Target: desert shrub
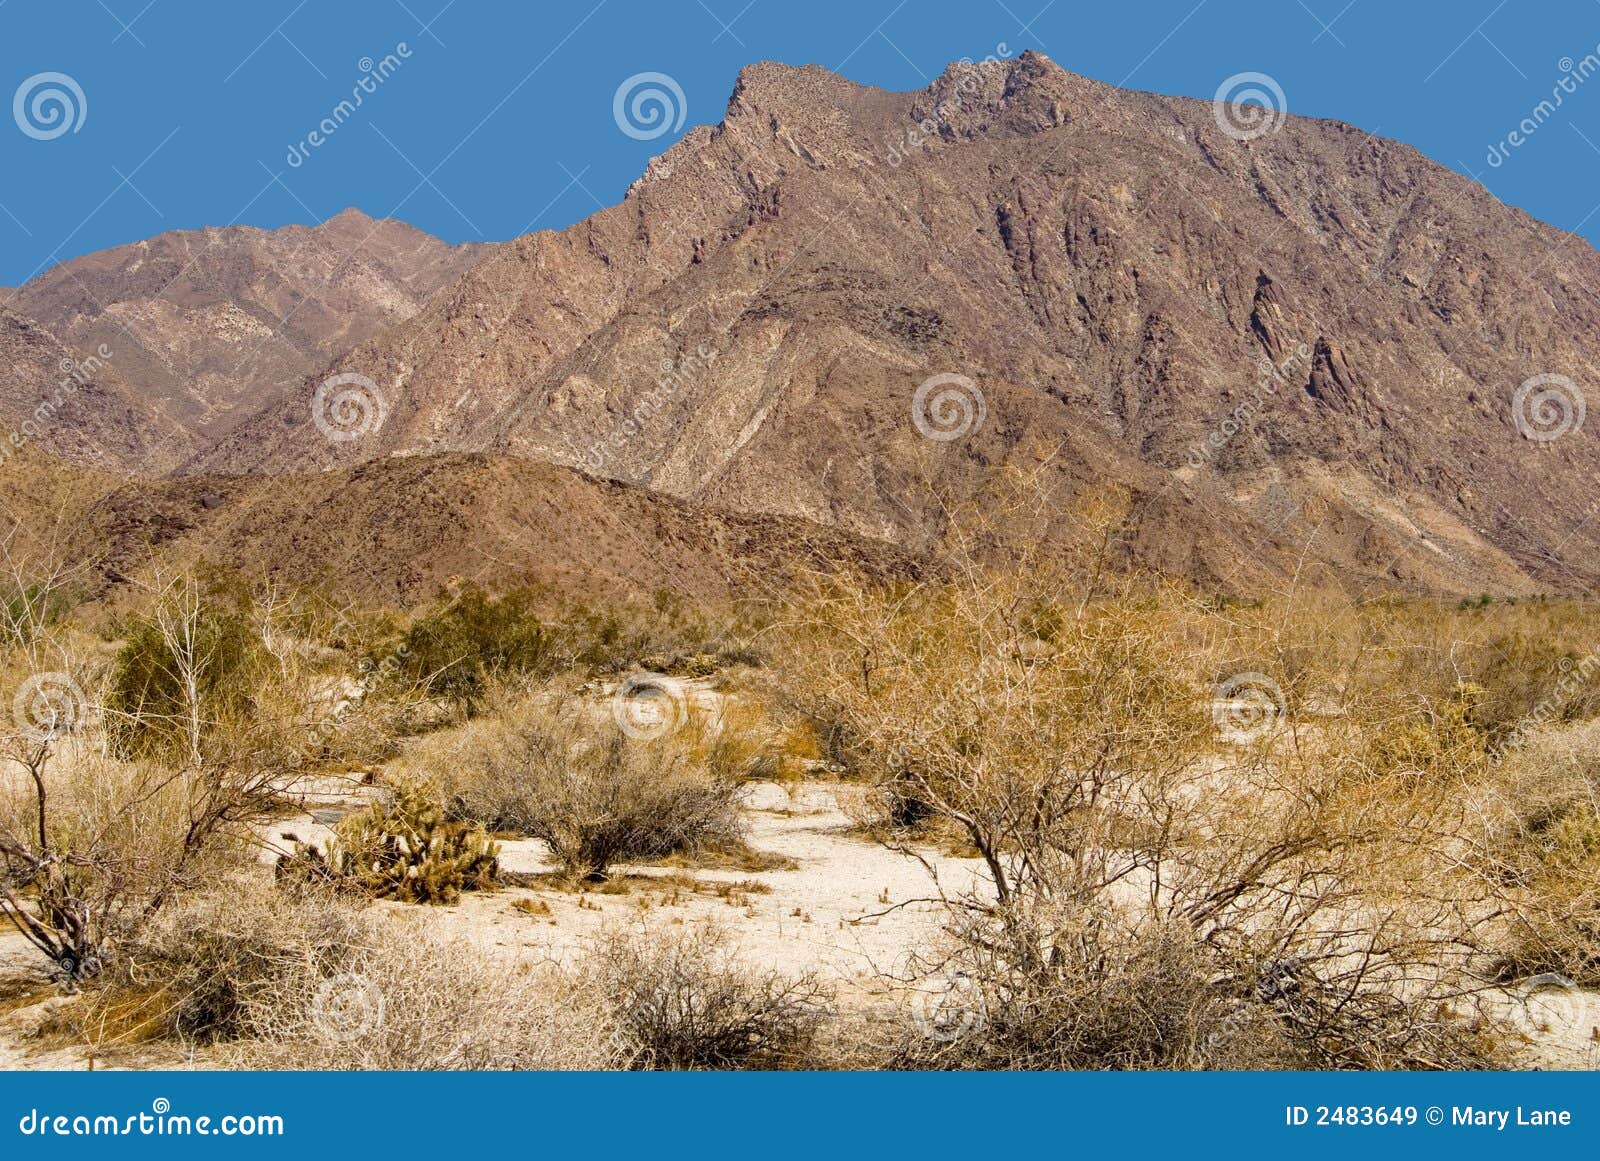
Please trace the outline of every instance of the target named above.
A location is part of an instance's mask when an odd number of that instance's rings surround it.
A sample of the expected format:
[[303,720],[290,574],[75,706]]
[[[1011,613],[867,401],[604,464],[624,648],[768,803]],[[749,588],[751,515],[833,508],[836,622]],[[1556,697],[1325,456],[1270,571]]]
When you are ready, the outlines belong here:
[[[880,803],[913,800],[940,826],[956,828],[983,859],[984,877],[968,892],[942,891],[959,943],[952,962],[995,1007],[987,1061],[1033,1068],[1053,1057],[1061,1067],[1181,1067],[1207,1059],[1196,1047],[1240,1004],[1270,1057],[1321,1068],[1471,1066],[1488,1060],[1468,1007],[1495,987],[1489,968],[1495,926],[1508,903],[1503,885],[1462,862],[1473,836],[1464,790],[1489,769],[1469,690],[1452,683],[1429,709],[1395,689],[1380,622],[1397,614],[1310,602],[1204,613],[1180,587],[1085,580],[1039,556],[1020,568],[967,561],[948,579],[892,588],[830,581],[791,615],[773,662],[799,702],[847,725],[858,746],[856,765]],[[887,828],[883,840],[917,854],[904,831]]]
[[99,987],[90,993],[83,1029],[97,1048],[162,1036],[202,1045],[250,1036],[263,1008],[277,999],[286,978],[329,979],[343,971],[372,932],[354,904],[328,891],[285,892],[261,889],[260,884],[241,878],[231,881],[226,891],[195,895],[143,931],[107,971]]
[[394,651],[403,674],[436,695],[457,702],[472,715],[488,681],[496,676],[548,670],[557,660],[556,634],[535,615],[535,598],[526,590],[515,590],[496,597],[469,582],[446,604],[414,621]]
[[789,1068],[809,1066],[816,1033],[829,1012],[830,995],[812,974],[791,978],[776,972],[760,972],[740,964],[721,929],[703,926],[666,935],[616,929],[603,933],[590,947],[581,965],[581,981],[602,1001],[620,1054],[621,1068],[674,1070],[703,1069]]
[[[1004,924],[999,942],[970,927],[961,933],[960,951],[913,988],[908,1015],[885,1063],[899,1068],[1060,1070],[1075,1069],[1280,1068],[1306,1064],[1273,1021],[1271,999],[1231,995],[1214,957],[1180,925],[1168,924],[1140,933],[1118,930],[1113,935],[1092,925],[1072,939],[1053,938],[1037,921]],[[1052,948],[1050,956],[1032,961],[1007,946],[1007,932],[1041,939]]]
[[1478,1023],[1407,1002],[1391,979],[1353,988],[1330,963],[1313,957],[1264,955],[1259,947],[1244,953],[1201,940],[1182,920],[1130,924],[1128,915],[1105,909],[1086,914],[1056,907],[1021,911],[1014,907],[1004,916],[970,916],[954,927],[955,949],[936,975],[920,983],[886,1062],[890,1067],[960,1069],[1313,1069],[1480,1068],[1505,1063]]
[[613,863],[738,845],[742,830],[737,810],[737,792],[751,760],[750,745],[733,730],[690,721],[662,738],[629,738],[614,724],[608,706],[590,707],[556,689],[504,705],[495,720],[476,722],[460,737],[441,739],[437,751],[424,751],[419,761],[449,755],[451,810],[456,816],[477,821],[494,830],[528,835],[545,841],[568,876],[601,879]]
[[[52,974],[69,987],[95,976],[130,938],[179,891],[201,884],[246,856],[249,826],[267,817],[271,789],[253,776],[215,769],[173,769],[150,762],[123,762],[74,745],[65,754],[49,753],[35,763],[39,782],[6,779],[0,787],[0,908],[52,962]],[[30,759],[41,752],[37,749],[21,755]]]
[[1481,687],[1462,682],[1450,696],[1439,704],[1365,723],[1357,735],[1361,763],[1367,768],[1382,772],[1398,771],[1418,774],[1455,773],[1481,765],[1487,753],[1487,734],[1479,723],[1479,710],[1484,696]]
[[610,603],[602,607],[579,605],[565,609],[561,619],[573,661],[602,673],[644,670],[693,677],[706,675],[724,666],[760,664],[762,655],[751,645],[764,621],[757,608],[749,606],[714,611],[689,602],[680,593],[658,589],[646,604],[632,601]]
[[90,997],[82,1023],[84,1034],[101,1047],[157,1035],[189,1044],[209,1044],[207,1062],[220,1067],[280,1069],[589,1069],[607,1067],[614,1059],[601,1012],[562,977],[499,962],[465,942],[439,934],[401,914],[360,911],[350,900],[322,892],[288,893],[242,879],[221,893],[192,897],[148,933]]
[[1474,677],[1484,690],[1476,715],[1494,743],[1503,740],[1521,724],[1535,717],[1540,725],[1584,720],[1600,713],[1600,674],[1596,674],[1592,641],[1576,645],[1557,627],[1535,627],[1498,634],[1476,650],[1470,662]]
[[1537,735],[1523,749],[1509,754],[1494,781],[1478,791],[1475,805],[1487,824],[1478,848],[1487,870],[1516,889],[1515,907],[1510,908],[1496,973],[1509,982],[1553,972],[1579,984],[1600,985],[1600,761],[1595,757],[1600,724]]
[[105,728],[112,747],[123,757],[166,757],[192,761],[204,737],[225,717],[247,717],[255,669],[261,659],[260,641],[252,625],[246,600],[233,591],[213,589],[187,578],[156,593],[148,608],[129,619],[104,696]]
[[366,809],[341,819],[324,849],[312,844],[297,844],[292,854],[281,856],[277,864],[280,880],[325,884],[341,891],[414,903],[454,903],[463,890],[492,889],[499,873],[498,849],[479,825],[448,819],[429,787],[416,784],[402,784]]

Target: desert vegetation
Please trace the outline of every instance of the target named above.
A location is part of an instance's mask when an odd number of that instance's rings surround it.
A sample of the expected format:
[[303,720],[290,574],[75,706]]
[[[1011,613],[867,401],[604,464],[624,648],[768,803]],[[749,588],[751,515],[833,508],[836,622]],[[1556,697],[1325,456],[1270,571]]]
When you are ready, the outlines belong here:
[[[48,556],[11,551],[0,635],[14,705],[0,738],[0,909],[17,934],[6,947],[12,994],[39,999],[29,974],[65,997],[20,1038],[134,1062],[164,1050],[226,1065],[414,1068],[1472,1068],[1534,1061],[1549,1024],[1528,1020],[1522,1000],[1536,988],[1583,1000],[1600,981],[1600,796],[1591,608],[1560,599],[1457,601],[1294,590],[1243,601],[1105,566],[1110,544],[1089,512],[1082,541],[990,557],[981,527],[949,566],[914,582],[818,573],[759,608],[687,611],[668,602],[604,613],[464,585],[418,611],[349,610],[200,568],[157,573],[93,601]],[[847,813],[828,849],[877,849],[915,871],[914,881],[818,928],[810,898],[783,895],[785,877],[827,872],[761,843],[810,791]],[[920,917],[900,942],[842,972],[802,952],[904,914]],[[764,954],[747,955],[747,934],[777,924]]]

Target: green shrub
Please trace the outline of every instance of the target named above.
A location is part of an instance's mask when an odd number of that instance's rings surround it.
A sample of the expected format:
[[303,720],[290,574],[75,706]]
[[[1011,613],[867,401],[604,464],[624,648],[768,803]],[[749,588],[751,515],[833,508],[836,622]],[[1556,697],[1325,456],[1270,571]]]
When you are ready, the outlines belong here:
[[434,695],[448,698],[464,706],[469,716],[474,713],[488,680],[495,676],[549,670],[557,663],[556,635],[534,615],[533,596],[525,590],[516,590],[494,598],[475,585],[467,584],[452,602],[421,617],[412,625],[395,651],[401,673],[422,684]]
[[219,717],[247,711],[255,667],[261,655],[260,642],[248,615],[247,606],[229,598],[208,594],[197,598],[181,597],[182,607],[159,607],[138,616],[128,624],[112,670],[105,701],[107,735],[115,754],[126,759],[170,755],[188,740],[187,728],[198,706],[205,707],[201,730],[214,726]]

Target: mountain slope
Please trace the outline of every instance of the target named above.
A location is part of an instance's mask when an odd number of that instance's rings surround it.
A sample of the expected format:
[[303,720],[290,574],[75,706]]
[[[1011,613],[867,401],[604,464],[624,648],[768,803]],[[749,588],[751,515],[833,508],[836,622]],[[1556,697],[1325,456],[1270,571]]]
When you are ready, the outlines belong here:
[[31,448],[76,464],[122,473],[165,470],[194,454],[199,446],[187,432],[167,419],[123,379],[108,348],[71,351],[40,323],[0,307],[0,464]]
[[[1012,62],[953,66],[926,91],[901,95],[862,88],[815,67],[753,66],[743,71],[722,125],[695,130],[653,165],[622,203],[570,228],[510,242],[409,321],[351,350],[332,370],[370,377],[383,397],[384,422],[358,439],[330,442],[307,420],[316,379],[197,459],[195,469],[272,472],[439,450],[505,450],[742,511],[788,513],[918,547],[938,539],[942,509],[927,496],[979,493],[997,465],[1044,463],[1068,491],[1109,482],[1129,497],[1128,542],[1154,563],[1236,584],[1316,568],[1368,582],[1448,589],[1574,587],[1600,578],[1600,523],[1586,523],[1600,446],[1593,426],[1544,442],[1523,435],[1511,408],[1519,383],[1544,372],[1591,384],[1600,365],[1600,255],[1405,147],[1333,122],[1288,117],[1277,132],[1245,142],[1224,133],[1209,103],[1119,90],[1073,75],[1031,52]],[[948,443],[923,437],[911,414],[918,384],[939,373],[967,376],[983,394],[982,427]]]
[[[375,221],[354,209],[314,227],[290,226],[275,230],[235,227],[174,232],[67,261],[0,297],[9,309],[41,322],[72,350],[86,352],[106,347],[124,382],[201,446],[356,344],[406,318],[493,248],[479,245],[451,246],[396,220]],[[136,467],[154,473],[171,465],[163,463]]]
[[313,588],[362,603],[409,607],[431,599],[452,581],[472,579],[489,586],[528,584],[555,595],[601,604],[672,591],[709,603],[759,595],[803,569],[861,568],[875,575],[910,575],[916,566],[891,547],[792,519],[707,512],[665,496],[546,465],[506,456],[442,455],[393,459],[333,473],[276,477],[192,477],[128,482],[100,493],[77,514],[72,556],[88,563],[106,585],[122,582],[155,557],[220,562],[253,579]]

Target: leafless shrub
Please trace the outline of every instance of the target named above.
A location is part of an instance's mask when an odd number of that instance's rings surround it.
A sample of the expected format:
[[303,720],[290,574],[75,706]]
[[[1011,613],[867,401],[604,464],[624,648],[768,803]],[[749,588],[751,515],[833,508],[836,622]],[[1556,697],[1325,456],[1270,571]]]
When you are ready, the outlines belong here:
[[238,882],[227,893],[193,899],[150,930],[91,996],[85,1028],[102,1046],[154,1034],[210,1046],[209,1061],[229,1068],[414,1069],[605,1068],[612,1060],[600,1013],[556,973],[498,962],[490,954],[439,935],[399,914],[357,909],[348,901],[320,892],[282,892],[259,883]]
[[[1191,1066],[1212,1059],[1198,1048],[1219,1018],[1260,1024],[1270,1056],[1319,1068],[1466,1067],[1486,1062],[1476,999],[1492,988],[1492,939],[1506,904],[1502,885],[1464,863],[1473,829],[1463,788],[1488,775],[1483,738],[1454,694],[1426,712],[1398,695],[1361,619],[1310,604],[1292,611],[1208,611],[1180,587],[1111,581],[1038,555],[1020,563],[957,562],[947,580],[888,589],[830,580],[791,617],[777,663],[795,695],[857,738],[856,767],[880,794],[915,804],[963,833],[987,868],[986,891],[943,893],[956,946],[949,963],[997,1006],[970,1054],[999,1066]],[[1242,665],[1273,671],[1243,710],[1212,692]],[[916,858],[922,854],[902,830],[884,838]]]
[[736,798],[748,755],[738,738],[717,735],[693,722],[668,737],[644,740],[627,737],[612,723],[604,705],[598,710],[555,690],[498,706],[493,719],[474,723],[462,733],[423,752],[417,762],[437,764],[445,791],[452,793],[456,813],[496,830],[525,834],[544,840],[569,876],[601,879],[614,862],[738,844],[741,833]]
[[641,1069],[723,1069],[804,1067],[812,1062],[811,1049],[818,1030],[828,1011],[829,995],[813,974],[790,978],[775,972],[760,972],[740,964],[720,929],[703,926],[667,934],[614,929],[602,934],[588,950],[581,967],[581,983],[601,1000],[611,1025],[622,1067]]

